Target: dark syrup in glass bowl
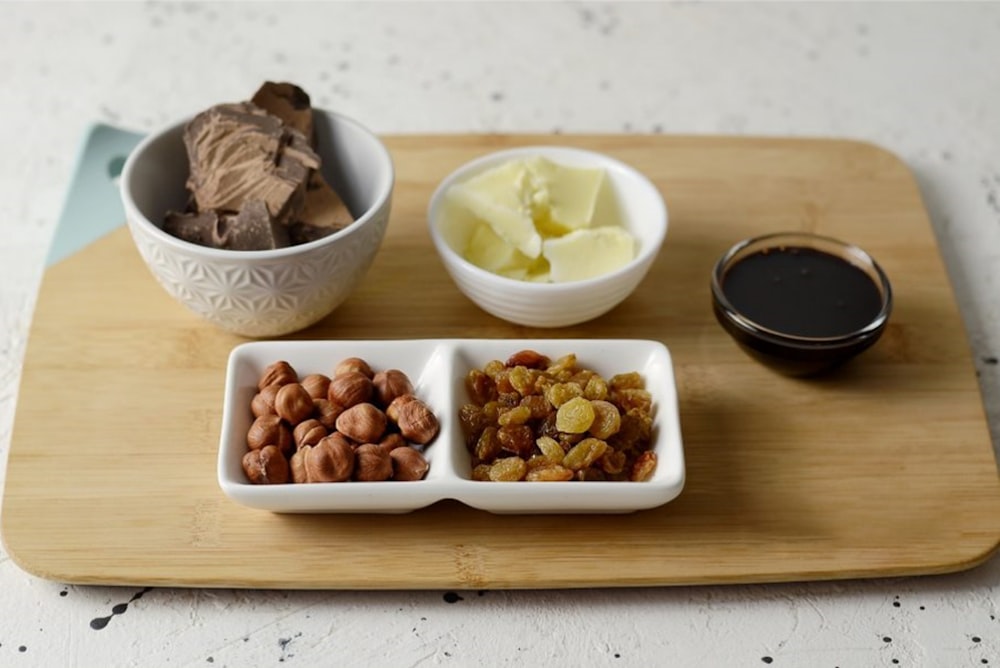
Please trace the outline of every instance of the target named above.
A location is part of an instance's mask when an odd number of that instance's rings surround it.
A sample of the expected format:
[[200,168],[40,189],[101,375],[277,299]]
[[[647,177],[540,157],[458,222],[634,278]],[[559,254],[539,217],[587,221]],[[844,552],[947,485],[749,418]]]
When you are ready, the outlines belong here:
[[871,346],[882,334],[892,306],[891,290],[887,277],[871,257],[859,248],[830,238],[801,233],[781,233],[747,240],[734,246],[717,263],[712,279],[713,307],[717,319],[742,348],[756,359],[781,372],[797,376],[813,375],[833,369]]

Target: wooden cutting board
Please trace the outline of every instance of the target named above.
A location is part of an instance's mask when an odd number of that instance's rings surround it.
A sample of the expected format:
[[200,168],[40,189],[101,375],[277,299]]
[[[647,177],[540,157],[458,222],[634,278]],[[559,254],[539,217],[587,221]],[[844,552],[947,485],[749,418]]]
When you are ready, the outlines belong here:
[[[243,339],[214,330],[171,300],[150,277],[123,226],[50,267],[44,275],[27,351],[10,452],[1,524],[7,551],[21,567],[44,578],[74,583],[271,588],[533,588],[760,582],[938,573],[969,568],[989,558],[1000,540],[1000,482],[963,325],[915,182],[903,163],[875,146],[847,141],[707,137],[555,136],[387,136],[399,172],[391,223],[383,248],[360,290],[331,317],[293,338],[379,339],[445,337],[631,337],[663,340],[674,356],[688,469],[687,486],[676,502],[628,516],[496,516],[449,501],[403,516],[281,516],[237,506],[216,487],[216,464],[226,356]],[[459,164],[490,150],[531,143],[556,143],[602,150],[643,170],[660,187],[670,210],[670,231],[661,255],[639,290],[616,310],[594,322],[558,330],[536,330],[507,324],[480,311],[457,291],[434,254],[425,226],[425,206],[436,183]],[[835,377],[798,381],[773,374],[741,353],[712,318],[708,287],[711,265],[731,244],[747,236],[788,229],[815,231],[859,244],[878,258],[894,284],[896,309],[884,340]]]

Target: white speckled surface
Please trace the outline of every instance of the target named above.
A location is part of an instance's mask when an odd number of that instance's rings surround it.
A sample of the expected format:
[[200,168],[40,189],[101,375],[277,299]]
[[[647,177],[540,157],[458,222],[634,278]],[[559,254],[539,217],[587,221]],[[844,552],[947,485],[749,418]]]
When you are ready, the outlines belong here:
[[[142,131],[219,101],[242,99],[265,78],[295,80],[322,106],[337,107],[383,133],[458,131],[582,131],[812,135],[869,139],[899,154],[918,176],[968,327],[996,444],[1000,426],[1000,4],[572,4],[272,4],[75,3],[0,4],[0,88],[5,94],[0,140],[9,155],[0,165],[0,458],[6,459],[23,354],[39,279],[82,134],[96,120]],[[275,592],[69,587],[27,576],[0,550],[0,666],[488,665],[707,666],[1000,666],[1000,558],[968,573],[937,577],[786,585],[625,590],[504,592]]]

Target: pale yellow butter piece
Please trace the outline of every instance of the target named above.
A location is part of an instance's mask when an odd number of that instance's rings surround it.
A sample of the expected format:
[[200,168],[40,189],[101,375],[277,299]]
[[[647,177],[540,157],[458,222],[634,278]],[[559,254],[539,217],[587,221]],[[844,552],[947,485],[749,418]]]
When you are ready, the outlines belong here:
[[550,278],[552,282],[564,282],[581,280],[609,273],[623,266],[633,259],[635,252],[635,241],[627,231],[619,227],[604,226],[572,231],[561,237],[544,240],[542,253],[550,267]]
[[488,271],[513,278],[522,279],[526,277],[533,261],[503,239],[495,233],[490,225],[481,221],[476,227],[463,254],[468,261]]
[[558,234],[591,226],[593,219],[596,202],[604,179],[604,170],[597,168],[583,168],[559,164],[540,156],[529,159],[526,163],[529,170],[533,175],[536,186],[536,202],[543,203],[548,215],[536,216],[536,223],[544,227],[546,222],[557,228],[554,232]]
[[474,216],[487,223],[496,235],[531,259],[540,256],[542,239],[534,224],[533,201],[536,189],[532,177],[522,161],[512,161],[482,173],[449,189],[448,195],[454,202],[467,208]]

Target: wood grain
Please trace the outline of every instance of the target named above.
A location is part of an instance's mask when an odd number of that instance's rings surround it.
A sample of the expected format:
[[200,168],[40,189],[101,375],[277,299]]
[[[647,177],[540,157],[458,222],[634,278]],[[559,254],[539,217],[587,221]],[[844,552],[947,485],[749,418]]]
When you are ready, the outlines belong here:
[[[683,495],[664,507],[627,516],[493,516],[449,501],[403,516],[280,516],[236,506],[217,489],[215,468],[225,364],[230,348],[244,340],[204,324],[167,296],[149,276],[123,227],[51,268],[44,275],[27,352],[9,459],[2,520],[5,548],[21,567],[44,578],[76,583],[279,588],[534,588],[756,582],[940,573],[973,567],[992,554],[1000,541],[1000,483],[963,325],[916,184],[903,163],[871,144],[831,140],[617,135],[613,136],[387,136],[398,175],[390,232],[370,273],[353,298],[321,323],[290,338],[609,337],[661,339],[675,359],[689,478]],[[598,321],[552,331],[513,326],[483,313],[457,291],[434,254],[426,229],[425,206],[435,183],[460,164],[489,150],[544,141],[602,150],[644,170],[662,191],[670,212],[670,230],[662,254],[635,295]],[[708,289],[710,267],[731,244],[748,236],[787,229],[815,231],[858,243],[876,257],[893,281],[896,307],[887,334],[874,348],[834,377],[809,381],[778,377],[737,350],[712,317]]]

